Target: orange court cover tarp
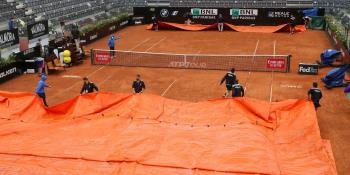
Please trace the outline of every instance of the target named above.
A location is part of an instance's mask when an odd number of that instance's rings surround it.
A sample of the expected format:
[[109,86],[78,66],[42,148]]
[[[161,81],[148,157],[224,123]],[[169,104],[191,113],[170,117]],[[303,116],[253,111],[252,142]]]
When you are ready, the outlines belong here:
[[[286,31],[284,32],[289,32],[289,26],[288,24],[284,24],[275,26],[238,26],[227,23],[223,25],[228,29],[233,30],[239,32],[245,32],[266,33],[272,33]],[[189,24],[184,24],[165,22],[159,22],[158,24],[160,29],[177,29],[189,31],[200,31],[217,29],[217,24],[209,25],[195,24],[187,25]],[[306,31],[306,29],[304,25],[298,25],[294,28],[296,32],[301,32]],[[149,30],[153,29],[153,24],[150,25],[146,27]]]
[[0,92],[0,175],[15,174],[30,174],[41,175],[45,174],[108,175],[240,175],[248,174],[265,175],[336,175],[336,169],[329,141],[321,139],[315,111],[312,103],[304,100],[288,100],[281,102],[270,103],[248,98],[226,99],[218,99],[194,103],[190,102],[172,100],[157,96],[146,94],[141,95],[106,93],[91,94],[79,96],[56,106],[45,109],[37,96],[29,93],[18,93]]

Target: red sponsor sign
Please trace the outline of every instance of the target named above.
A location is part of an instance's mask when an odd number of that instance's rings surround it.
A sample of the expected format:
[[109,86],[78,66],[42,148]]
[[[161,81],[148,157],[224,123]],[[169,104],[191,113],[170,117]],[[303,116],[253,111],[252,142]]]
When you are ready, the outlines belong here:
[[283,58],[268,58],[267,61],[267,68],[270,69],[284,69],[286,68],[287,60]]
[[110,52],[108,52],[96,51],[95,54],[95,63],[110,63],[111,61],[111,57]]

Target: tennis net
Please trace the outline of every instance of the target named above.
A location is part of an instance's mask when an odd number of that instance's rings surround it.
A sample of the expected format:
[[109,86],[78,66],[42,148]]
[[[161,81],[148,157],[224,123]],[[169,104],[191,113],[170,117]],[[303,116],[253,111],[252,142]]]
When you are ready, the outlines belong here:
[[139,52],[129,51],[111,50],[91,49],[91,63],[95,65],[113,65],[117,66],[140,67],[169,68],[193,69],[214,70],[227,70],[234,67],[237,70],[247,71],[284,72],[290,72],[290,65],[291,55],[225,55],[203,54],[181,54],[161,53]]

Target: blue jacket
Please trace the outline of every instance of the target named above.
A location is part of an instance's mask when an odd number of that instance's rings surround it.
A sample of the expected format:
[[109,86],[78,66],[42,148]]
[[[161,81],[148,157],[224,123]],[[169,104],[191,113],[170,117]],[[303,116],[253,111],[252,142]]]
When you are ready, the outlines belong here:
[[37,93],[45,93],[45,88],[49,86],[45,83],[45,82],[47,78],[45,75],[42,75],[41,80],[39,82],[37,87],[35,91]]
[[13,21],[12,19],[8,21],[8,26],[9,30],[15,29],[15,24],[14,19]]
[[115,45],[115,37],[114,36],[110,37],[110,38],[108,42],[108,46],[110,47],[114,47]]

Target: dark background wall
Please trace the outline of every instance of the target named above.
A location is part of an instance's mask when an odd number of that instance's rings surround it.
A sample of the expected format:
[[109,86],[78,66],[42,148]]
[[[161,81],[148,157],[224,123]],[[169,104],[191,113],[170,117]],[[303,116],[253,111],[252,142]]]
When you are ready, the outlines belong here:
[[[150,23],[153,15],[155,15],[159,21],[168,22],[183,23],[187,18],[188,14],[192,13],[192,22],[200,24],[212,24],[217,22],[217,18],[218,14],[222,14],[226,22],[236,25],[253,25],[251,24],[266,26],[285,24],[290,22],[290,17],[294,15],[296,24],[303,24],[303,9],[293,9],[283,8],[279,9],[273,8],[262,8],[264,9],[254,8],[245,9],[243,8],[209,8],[171,7],[134,7],[134,17],[145,17],[145,22]],[[320,17],[324,15],[324,9],[320,9],[319,13]]]

